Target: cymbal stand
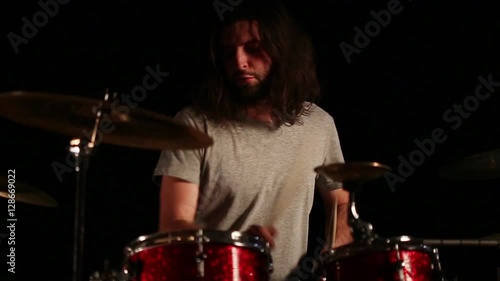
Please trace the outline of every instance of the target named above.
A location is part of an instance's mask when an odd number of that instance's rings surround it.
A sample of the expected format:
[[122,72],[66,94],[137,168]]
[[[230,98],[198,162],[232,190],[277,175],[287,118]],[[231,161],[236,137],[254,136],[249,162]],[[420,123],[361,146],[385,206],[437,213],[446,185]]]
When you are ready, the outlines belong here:
[[[73,272],[72,281],[82,281],[83,273],[83,255],[85,231],[85,208],[86,186],[87,171],[88,171],[90,157],[96,145],[95,139],[96,141],[97,131],[103,114],[102,109],[102,102],[96,112],[96,116],[90,140],[77,138],[71,140],[69,149],[75,160],[76,181],[75,204],[74,229],[73,260]],[[103,100],[107,103],[109,96],[107,89]]]
[[350,188],[349,197],[349,205],[350,209],[348,213],[349,224],[351,228],[352,234],[355,241],[365,243],[370,243],[379,237],[373,232],[373,228],[371,224],[360,219],[356,208],[355,193],[360,190],[362,186],[362,182],[351,182],[356,188]]
[[[350,189],[350,203],[349,222],[352,230],[352,234],[355,241],[362,244],[371,244],[379,239],[379,237],[373,230],[373,226],[368,222],[364,221],[360,219],[356,209],[355,192],[360,190],[362,186],[362,182],[355,182],[355,188]],[[394,269],[398,275],[400,281],[406,280],[406,271],[403,257],[401,256],[401,252],[397,244],[394,249],[396,252],[396,261],[394,264]]]

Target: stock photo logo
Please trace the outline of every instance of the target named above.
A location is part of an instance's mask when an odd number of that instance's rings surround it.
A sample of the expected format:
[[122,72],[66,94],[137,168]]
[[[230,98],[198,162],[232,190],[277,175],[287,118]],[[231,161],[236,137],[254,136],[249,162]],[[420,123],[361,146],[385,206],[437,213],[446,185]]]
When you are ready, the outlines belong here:
[[[432,130],[430,137],[421,140],[416,138],[414,141],[416,148],[407,154],[407,158],[400,154],[398,157],[399,164],[397,169],[398,175],[388,171],[384,176],[390,188],[394,192],[396,183],[402,183],[415,172],[416,167],[421,166],[427,158],[433,155],[437,148],[438,144],[443,144],[448,138],[446,130],[441,127],[437,127]],[[453,131],[457,130],[462,126],[464,119],[470,118],[472,113],[476,111],[480,107],[480,103],[485,101],[491,97],[491,94],[495,92],[500,85],[500,81],[494,81],[491,72],[486,78],[480,75],[476,78],[479,82],[476,86],[474,93],[465,97],[461,103],[455,103],[444,111],[442,115],[443,120]]]
[[219,0],[214,0],[212,3],[213,6],[221,22],[224,20],[224,13],[227,12],[231,12],[235,9],[234,8],[241,4],[244,0],[226,0],[226,2]]
[[18,54],[20,50],[19,48],[21,44],[28,44],[30,39],[32,39],[39,33],[40,29],[44,27],[49,23],[50,19],[54,18],[60,11],[61,5],[69,4],[70,0],[49,0],[45,1],[41,0],[37,2],[40,8],[40,9],[33,14],[30,18],[24,16],[21,18],[22,26],[19,33],[11,32],[7,33],[7,37],[15,53]]
[[399,0],[389,0],[385,9],[380,9],[379,11],[371,10],[370,13],[372,20],[365,23],[363,29],[357,26],[353,27],[355,34],[352,39],[352,43],[349,43],[342,41],[339,46],[348,64],[352,63],[352,56],[355,54],[360,54],[362,50],[368,47],[372,39],[375,39],[382,32],[383,28],[387,28],[392,20],[393,16],[400,14],[404,8]]

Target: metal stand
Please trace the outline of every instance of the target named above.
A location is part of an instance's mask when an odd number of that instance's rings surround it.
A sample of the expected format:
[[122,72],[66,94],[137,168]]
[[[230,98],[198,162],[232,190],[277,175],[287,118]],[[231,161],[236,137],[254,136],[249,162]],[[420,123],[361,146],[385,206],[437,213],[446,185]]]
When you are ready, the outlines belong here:
[[350,209],[349,214],[349,222],[352,232],[354,240],[358,242],[365,243],[369,244],[379,237],[373,232],[373,228],[371,224],[360,219],[356,209],[355,193],[362,187],[362,182],[356,182],[356,188],[350,189]]
[[[422,243],[425,245],[436,246],[434,247],[443,246],[448,246],[471,247],[495,247],[500,251],[500,239],[488,238],[482,239],[422,239]],[[496,281],[500,281],[500,260],[497,256]],[[445,281],[445,277],[441,280]],[[436,250],[437,252],[437,248],[433,248]],[[497,255],[500,254],[498,251]]]
[[[87,172],[89,165],[89,159],[96,144],[95,142],[98,128],[102,117],[102,102],[97,110],[91,138],[89,140],[75,139],[71,140],[70,145],[70,151],[75,159],[75,169],[77,176],[75,198],[74,234],[73,257],[73,272],[72,281],[82,281],[84,260],[83,260],[85,229],[85,207],[86,185]],[[104,98],[104,102],[108,102],[109,94],[107,89]]]
[[112,269],[109,260],[105,260],[104,263],[104,268],[102,272],[98,271],[96,271],[90,276],[89,281],[122,281],[125,279],[120,279],[120,275],[117,271]]
[[85,202],[86,180],[87,172],[89,164],[90,149],[79,139],[75,139],[71,141],[70,150],[73,154],[76,160],[75,166],[75,170],[77,174],[77,178],[75,198],[74,234],[73,257],[73,281],[82,281],[83,256],[85,225]]

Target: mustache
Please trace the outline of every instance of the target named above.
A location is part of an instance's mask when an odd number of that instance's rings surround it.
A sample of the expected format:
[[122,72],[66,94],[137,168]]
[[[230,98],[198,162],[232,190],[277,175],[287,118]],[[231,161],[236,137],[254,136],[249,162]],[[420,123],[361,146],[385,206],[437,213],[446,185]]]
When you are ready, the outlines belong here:
[[233,77],[235,79],[239,78],[243,76],[251,76],[257,78],[256,74],[253,72],[247,72],[239,71],[241,72],[237,72]]

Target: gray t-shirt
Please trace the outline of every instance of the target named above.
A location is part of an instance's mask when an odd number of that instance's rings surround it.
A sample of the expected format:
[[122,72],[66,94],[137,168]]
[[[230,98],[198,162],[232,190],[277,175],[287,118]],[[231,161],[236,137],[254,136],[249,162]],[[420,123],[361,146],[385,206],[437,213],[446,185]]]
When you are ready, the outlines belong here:
[[344,162],[336,127],[333,118],[317,105],[312,104],[312,111],[309,115],[301,117],[301,124],[276,128],[250,120],[225,127],[218,126],[188,106],[175,115],[176,120],[200,130],[213,138],[215,144],[204,149],[169,151],[162,151],[155,172],[154,176],[169,175],[200,185],[196,222],[204,228],[228,231],[233,230],[243,231],[253,224],[262,225],[273,225],[277,230],[275,241],[276,245],[271,253],[274,264],[273,280],[283,280],[297,264],[300,258],[307,250],[309,215],[312,207],[315,185],[321,188],[341,188],[340,184],[318,175],[314,172],[314,168],[326,164]]

